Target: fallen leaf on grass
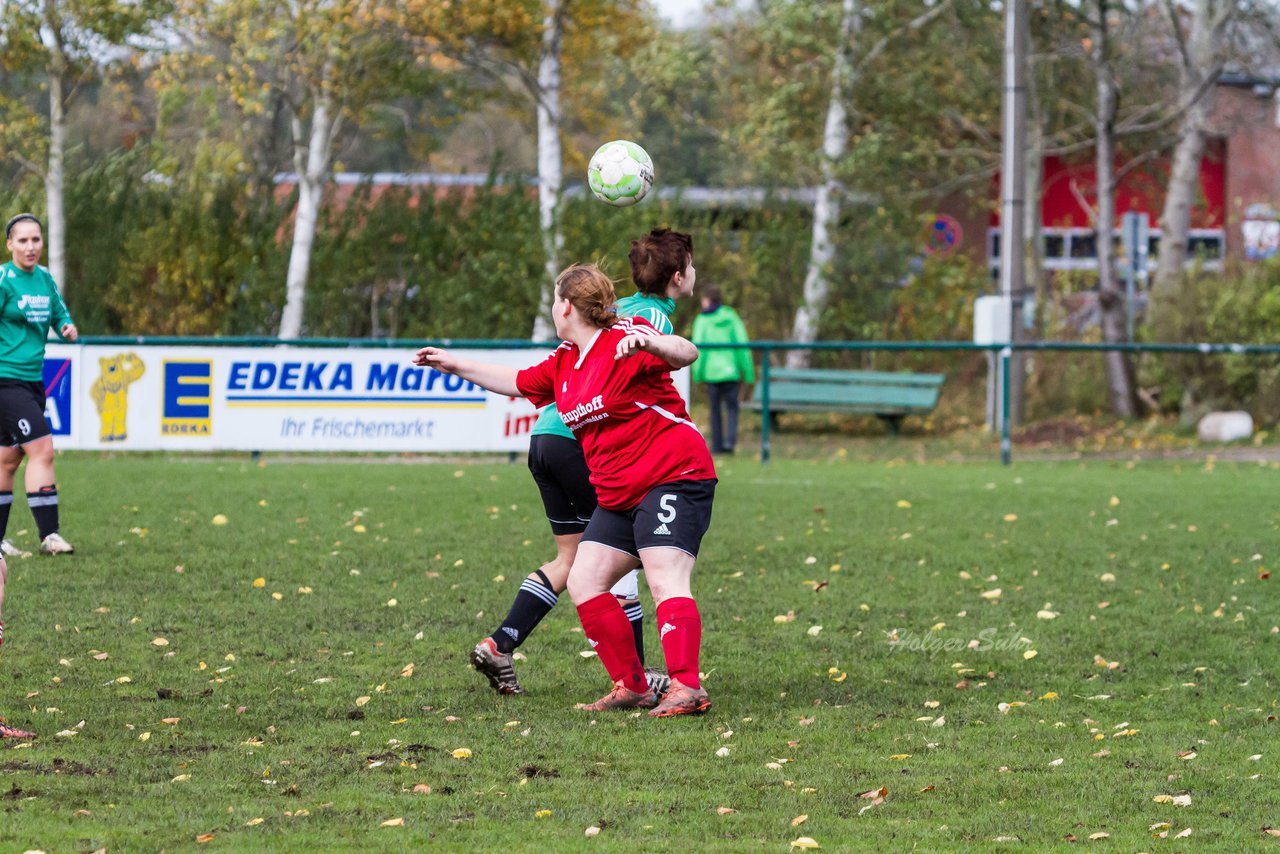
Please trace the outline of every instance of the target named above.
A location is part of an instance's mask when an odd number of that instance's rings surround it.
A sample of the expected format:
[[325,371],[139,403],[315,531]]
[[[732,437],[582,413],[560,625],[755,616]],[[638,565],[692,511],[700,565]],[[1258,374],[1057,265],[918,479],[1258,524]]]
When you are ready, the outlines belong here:
[[165,647],[169,645],[169,641],[163,637],[155,637],[151,642],[152,645],[159,647]]
[[791,820],[791,826],[796,827],[804,823],[808,820],[809,816],[806,814],[802,814],[797,816]]
[[398,817],[382,821],[380,827],[401,827],[405,825],[405,819],[402,817]]
[[980,596],[985,599],[990,600],[994,600],[999,599],[1002,594],[1002,588],[995,588],[990,590],[982,592]]
[[261,817],[255,817],[245,822],[245,827],[251,827],[259,825],[264,823],[265,819]]
[[1105,832],[1095,832],[1097,833],[1090,834],[1088,838],[1089,840],[1094,841],[1109,838],[1109,833]]
[[817,841],[809,837],[800,837],[790,843],[790,848],[809,849],[817,849],[821,847]]
[[432,787],[427,784],[416,784],[411,791],[415,794],[430,794],[432,791]]
[[910,758],[912,754],[906,753],[892,755],[888,758],[892,761],[901,761]]
[[169,725],[175,725],[180,722],[181,718],[177,717],[169,717],[165,718],[162,718],[160,722]]
[[252,584],[254,588],[264,588],[266,585],[266,579],[262,577],[257,577],[259,578],[255,578]]
[[589,838],[597,836],[601,832],[601,828],[595,825],[587,827],[584,831],[584,835]]
[[466,747],[453,750],[451,754],[455,759],[468,759],[472,757],[472,751]]
[[777,615],[772,619],[776,623],[782,623],[793,622],[796,617],[794,611],[790,611],[784,615]]
[[171,783],[187,782],[191,780],[191,774],[180,774],[171,779]]
[[1175,796],[1166,794],[1153,796],[1153,802],[1164,804],[1171,804],[1179,806],[1191,806],[1191,795],[1185,794]]
[[206,834],[201,834],[196,836],[195,841],[199,844],[204,844],[212,841],[216,838],[215,834],[208,833]]
[[553,816],[553,811],[549,809],[543,809],[535,812],[535,819],[544,819]]
[[716,809],[717,814],[722,816],[731,814],[735,814],[737,811],[732,808],[721,806]]
[[406,678],[412,677],[414,673],[415,667],[414,663],[408,663],[400,672],[401,677]]

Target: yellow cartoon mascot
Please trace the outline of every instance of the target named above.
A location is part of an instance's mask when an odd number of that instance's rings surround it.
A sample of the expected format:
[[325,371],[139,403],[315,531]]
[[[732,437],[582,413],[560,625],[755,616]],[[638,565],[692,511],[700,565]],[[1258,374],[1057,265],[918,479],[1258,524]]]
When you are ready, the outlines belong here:
[[128,386],[142,377],[146,367],[134,352],[129,352],[100,359],[101,374],[91,387],[91,395],[100,416],[100,442],[124,441],[127,437]]

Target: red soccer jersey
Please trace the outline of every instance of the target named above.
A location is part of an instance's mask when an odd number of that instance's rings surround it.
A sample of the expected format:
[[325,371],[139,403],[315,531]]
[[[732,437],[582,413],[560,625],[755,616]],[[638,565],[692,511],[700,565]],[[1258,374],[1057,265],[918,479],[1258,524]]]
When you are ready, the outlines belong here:
[[608,329],[600,330],[583,351],[566,341],[541,363],[517,373],[517,388],[538,408],[555,401],[560,416],[581,444],[600,506],[613,510],[628,510],[637,506],[647,492],[665,482],[715,479],[714,465],[704,439],[690,419],[684,402],[670,377],[671,367],[662,359],[643,350],[621,360],[614,359],[618,342],[629,333],[657,335],[655,328],[641,318],[624,318]]

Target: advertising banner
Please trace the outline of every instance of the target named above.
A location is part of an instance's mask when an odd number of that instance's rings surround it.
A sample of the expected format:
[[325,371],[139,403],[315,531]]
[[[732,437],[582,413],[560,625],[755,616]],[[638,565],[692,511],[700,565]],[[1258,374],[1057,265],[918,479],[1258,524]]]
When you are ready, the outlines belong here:
[[[285,347],[118,346],[49,344],[45,366],[46,412],[60,448],[199,451],[238,450],[261,451],[448,452],[525,450],[537,412],[526,400],[493,394],[462,379],[410,364],[412,350]],[[549,351],[538,349],[462,350],[467,358],[523,368],[544,359]],[[689,371],[676,373],[677,388],[688,399]]]

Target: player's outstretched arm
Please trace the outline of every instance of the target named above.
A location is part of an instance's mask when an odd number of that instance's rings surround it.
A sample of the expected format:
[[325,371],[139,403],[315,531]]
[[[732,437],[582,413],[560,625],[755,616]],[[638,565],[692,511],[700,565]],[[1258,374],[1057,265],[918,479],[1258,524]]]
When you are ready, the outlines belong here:
[[444,349],[432,347],[425,347],[416,352],[412,360],[415,365],[434,368],[443,373],[453,374],[493,392],[513,397],[522,397],[516,383],[518,369],[509,366],[478,362],[473,360],[461,358]]
[[646,351],[664,360],[675,370],[685,367],[696,361],[698,357],[697,347],[687,339],[674,335],[658,335],[628,334],[618,344],[615,359],[623,359],[640,350]]

